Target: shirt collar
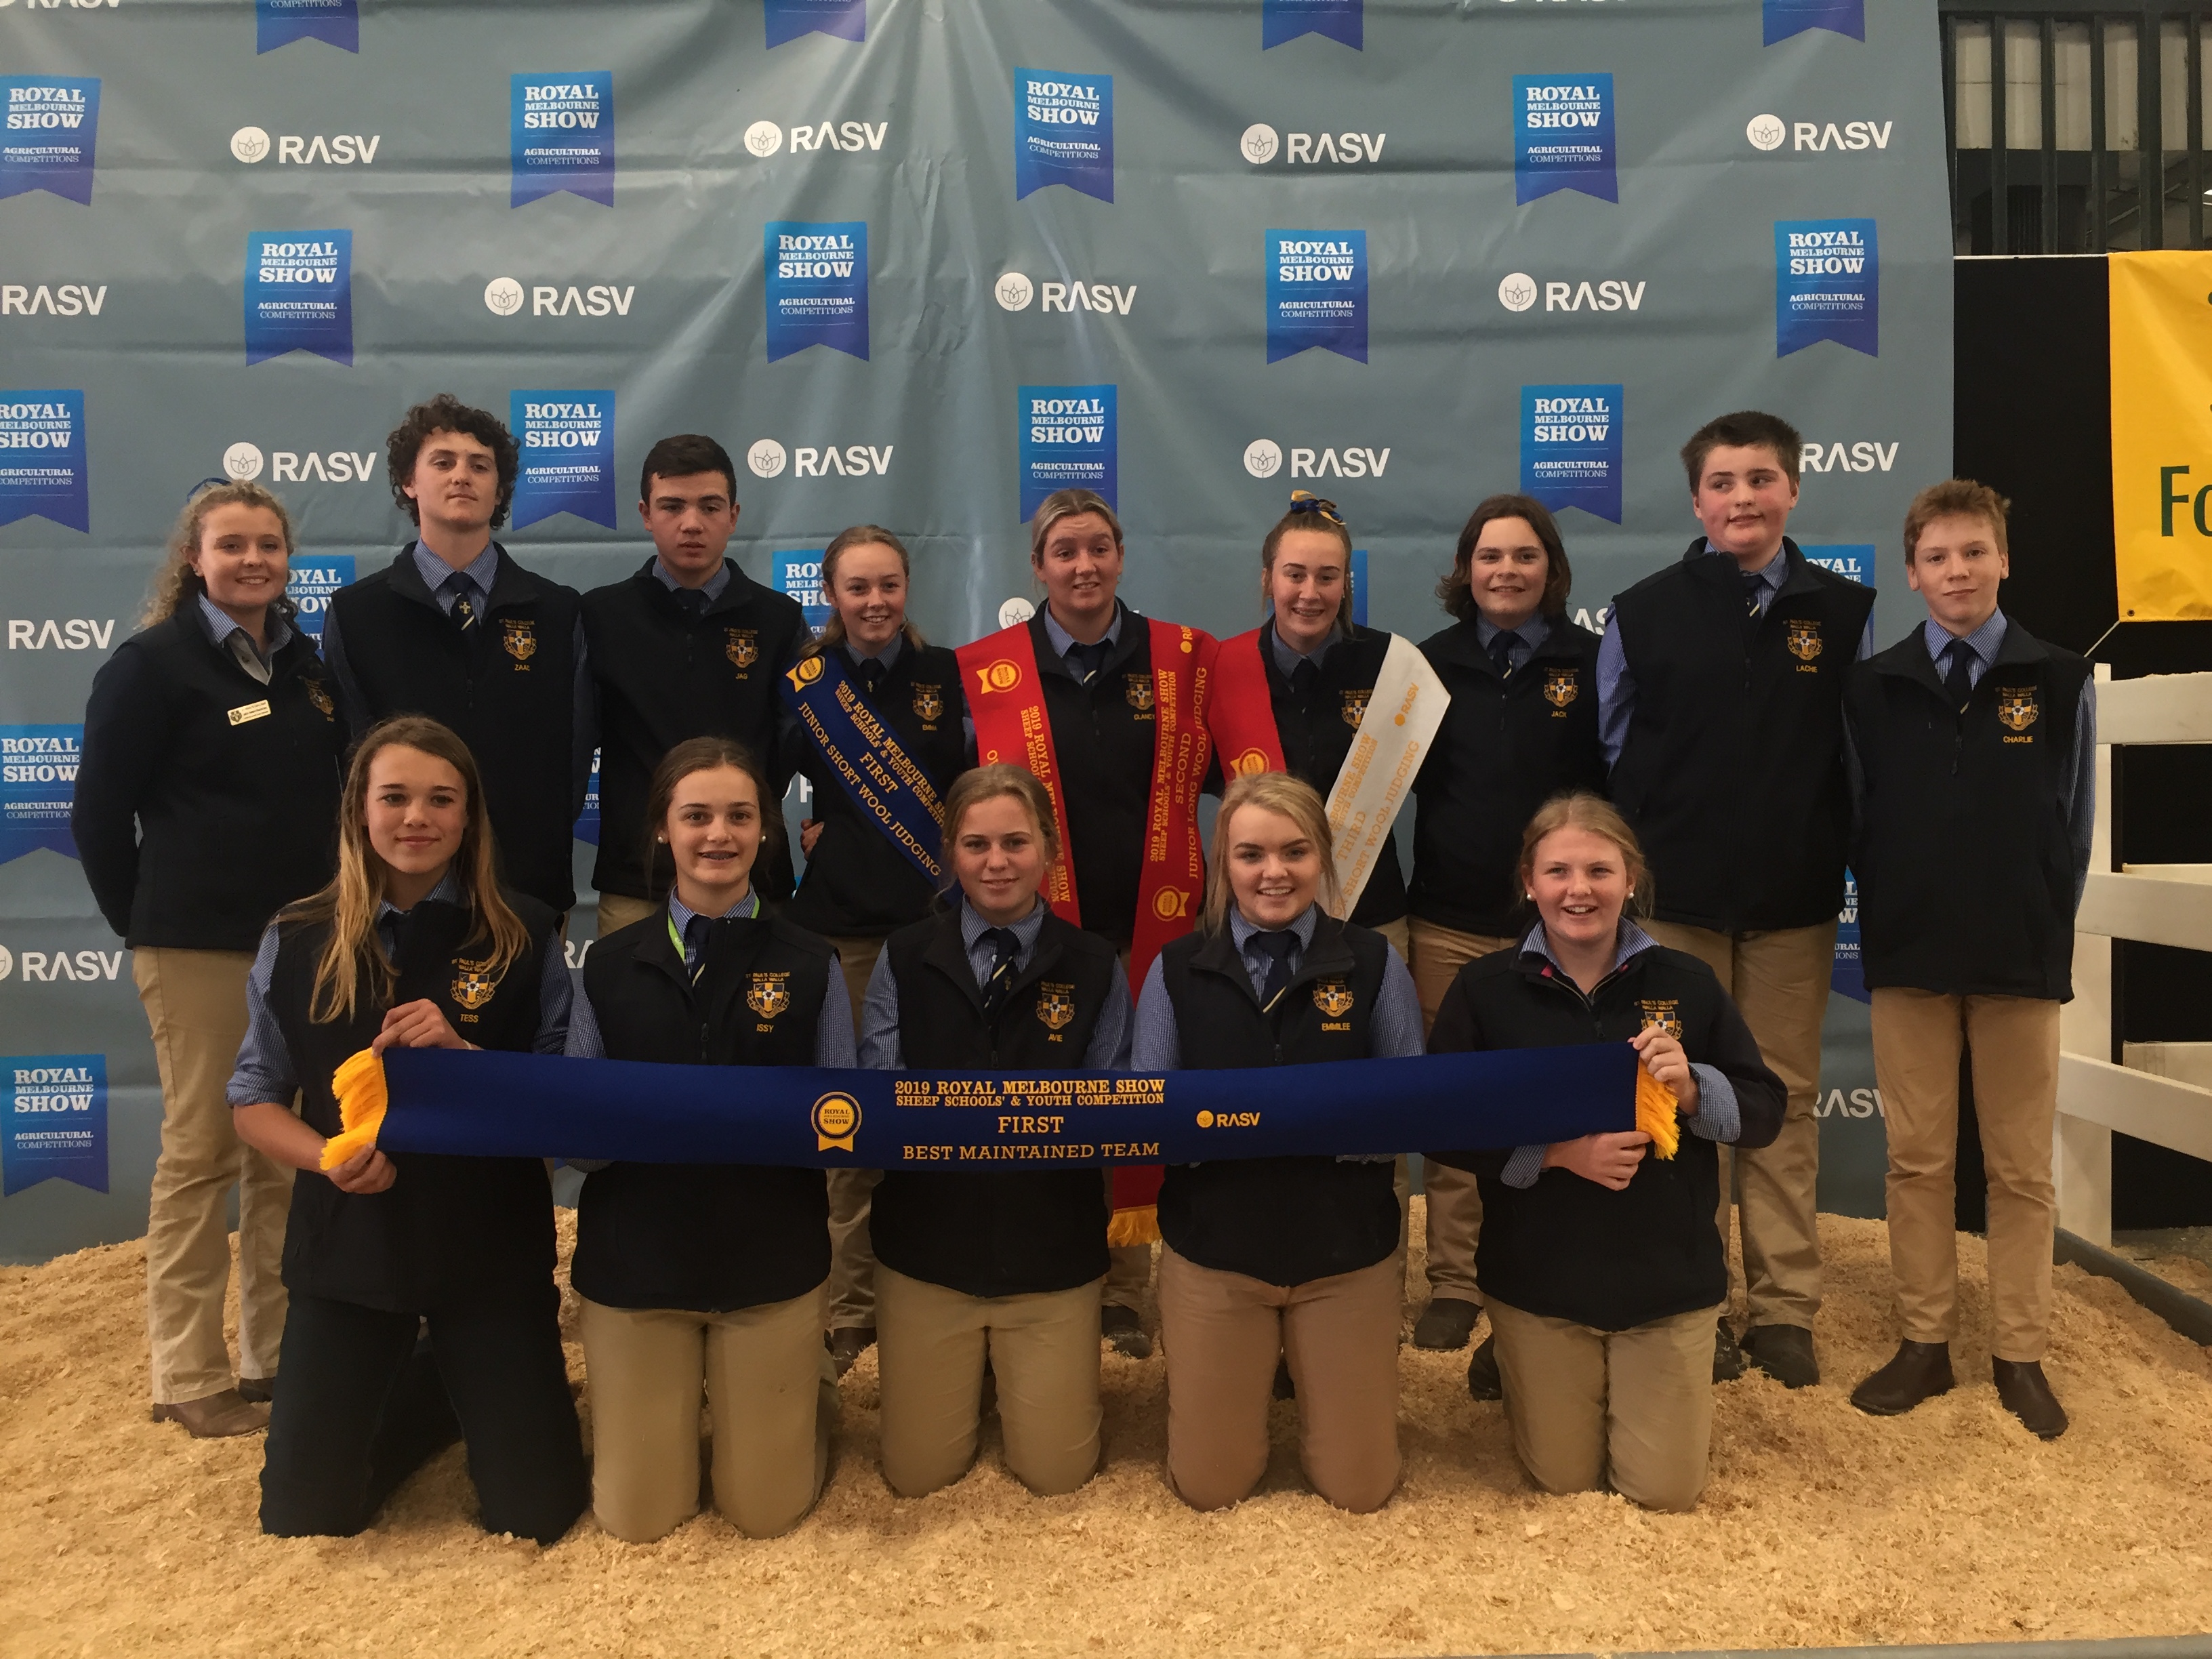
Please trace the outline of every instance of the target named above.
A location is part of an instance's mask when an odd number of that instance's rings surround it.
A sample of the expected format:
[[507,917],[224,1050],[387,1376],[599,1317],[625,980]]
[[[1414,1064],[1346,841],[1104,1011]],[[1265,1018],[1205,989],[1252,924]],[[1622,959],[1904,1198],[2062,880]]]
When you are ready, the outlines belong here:
[[[433,552],[418,538],[411,548],[416,568],[425,585],[434,594],[441,591],[455,573],[455,569]],[[490,542],[477,557],[459,571],[476,587],[479,594],[489,599],[496,574],[500,550],[496,542]]]
[[[1616,954],[1609,973],[1617,973],[1632,959],[1658,943],[1625,915],[1618,923]],[[1565,970],[1551,949],[1543,923],[1539,920],[1522,939],[1520,954],[1539,956],[1564,975]]]
[[894,635],[889,642],[878,653],[862,654],[848,637],[842,647],[848,661],[856,668],[866,661],[873,660],[880,664],[887,670],[896,664],[904,644],[903,631]]
[[[459,872],[449,866],[446,873],[422,902],[434,902],[459,906],[463,901],[463,887]],[[405,915],[412,912],[402,912],[387,900],[380,901],[377,920],[380,922],[388,916]]]
[[[709,604],[719,599],[730,584],[732,566],[726,558],[711,577],[696,590],[704,593]],[[681,586],[656,556],[652,566],[653,574],[666,589],[672,592],[681,591]]]
[[[1786,546],[1781,546],[1764,567],[1753,573],[1769,589],[1778,591],[1787,579],[1790,568]],[[1726,559],[1741,572],[1742,568],[1732,557],[1713,545],[1708,538],[1705,544],[1708,554]]]
[[[1552,623],[1540,611],[1514,630],[1523,643],[1533,650],[1541,646],[1550,635]],[[1475,619],[1475,629],[1479,643],[1486,651],[1498,635],[1504,630],[1478,611]]]
[[1954,635],[1931,616],[1923,624],[1923,641],[1932,661],[1941,669],[1943,664],[1943,654],[1954,638],[1962,638],[1985,666],[1993,664],[2008,631],[2008,621],[2000,608],[1976,630],[1965,636]]
[[[1048,604],[1041,611],[1054,655],[1064,658],[1069,648],[1077,643],[1073,635],[1059,624]],[[1125,612],[1124,608],[1117,599],[1113,617],[1101,641],[1109,647],[1116,646]]]
[[1039,896],[1027,915],[1010,924],[994,924],[983,918],[969,902],[963,891],[960,902],[960,925],[964,950],[972,954],[983,935],[994,927],[1003,925],[1014,933],[1018,942],[1018,960],[1025,960],[1035,947],[1048,908]]
[[[714,920],[750,918],[758,915],[760,902],[757,890],[750,888],[745,896]],[[699,914],[689,908],[671,889],[668,903],[669,915],[679,937],[688,930],[688,922]]]
[[[1320,912],[1318,904],[1310,904],[1304,911],[1289,925],[1286,930],[1296,936],[1301,952],[1310,946]],[[1232,902],[1229,914],[1229,925],[1232,942],[1241,955],[1251,936],[1267,930],[1248,921]]]
[[[226,647],[233,634],[246,634],[246,630],[203,592],[196,594],[200,618],[213,644]],[[266,651],[253,647],[264,665],[291,641],[294,632],[280,611],[273,604],[268,611],[265,626],[269,639]],[[246,641],[252,644],[250,633]]]
[[1284,640],[1271,617],[1266,625],[1274,664],[1287,679],[1300,661],[1310,663],[1318,671],[1329,652],[1346,636],[1340,621],[1334,623],[1318,647],[1310,653],[1299,653]]

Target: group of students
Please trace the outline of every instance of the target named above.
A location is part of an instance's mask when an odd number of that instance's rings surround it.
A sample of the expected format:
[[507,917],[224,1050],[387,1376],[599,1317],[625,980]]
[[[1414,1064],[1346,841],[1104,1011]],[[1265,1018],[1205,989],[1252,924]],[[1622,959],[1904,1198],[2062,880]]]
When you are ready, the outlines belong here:
[[[927,645],[906,614],[909,555],[881,526],[845,531],[824,553],[825,631],[725,558],[738,511],[728,454],[704,436],[664,439],[645,459],[640,507],[655,555],[630,579],[580,595],[523,569],[495,539],[515,483],[516,446],[495,416],[442,397],[411,410],[387,445],[393,493],[419,531],[391,565],[334,595],[319,654],[283,598],[294,532],[282,502],[254,483],[213,483],[186,504],[146,620],[94,681],[74,821],[101,911],[131,946],[165,1094],[147,1254],[155,1415],[208,1436],[269,1428],[261,1520],[275,1534],[351,1534],[428,1455],[464,1437],[486,1528],[551,1541],[589,1504],[616,1536],[658,1538],[696,1510],[701,1400],[711,1416],[714,1504],[748,1536],[796,1525],[821,1490],[843,1366],[878,1343],[884,1475],[904,1496],[959,1479],[994,1398],[1010,1470],[1039,1493],[1072,1491],[1099,1465],[1101,1341],[1142,1357],[1151,1245],[1109,1246],[1109,1181],[1093,1170],[856,1172],[691,1164],[584,1165],[573,1267],[592,1408],[588,1467],[562,1359],[550,1176],[542,1161],[366,1152],[323,1173],[337,1065],[362,1047],[477,1047],[682,1064],[1161,1071],[1624,1041],[1680,1103],[1680,1150],[1662,1160],[1638,1132],[1509,1149],[1425,1149],[1431,1297],[1414,1340],[1474,1351],[1469,1389],[1504,1401],[1517,1454],[1539,1485],[1687,1509],[1705,1486],[1714,1382],[1752,1363],[1790,1388],[1817,1383],[1816,1091],[1821,1022],[1847,857],[1855,873],[1890,1150],[1890,1230],[1903,1343],[1852,1400],[1889,1414],[1948,1389],[1958,1320],[1952,1194],[1960,1054],[1970,1051],[1989,1176],[1994,1378],[2002,1401],[2039,1436],[2066,1426],[2046,1380],[2057,1032],[2088,843],[2094,718],[2086,664],[2005,619],[2005,502],[1960,479],[1921,492],[1905,522],[1905,572],[1929,619],[1874,655],[1871,590],[1811,563],[1786,536],[1801,443],[1784,421],[1749,411],[1710,422],[1682,451],[1702,537],[1612,605],[1601,639],[1568,618],[1569,560],[1549,512],[1522,495],[1481,502],[1437,591],[1453,623],[1419,647],[1450,703],[1419,773],[1411,881],[1385,855],[1346,915],[1327,807],[1393,641],[1350,620],[1350,535],[1334,504],[1299,496],[1262,544],[1261,627],[1218,644],[1213,686],[1263,687],[1284,769],[1216,769],[1213,851],[1188,932],[1143,944],[1139,877],[1160,770],[1156,629],[1121,599],[1122,528],[1098,495],[1063,490],[1032,521],[1037,614],[958,653]],[[1368,1511],[1395,1489],[1404,1159],[1275,1156],[1170,1166],[1156,1200],[1170,1486],[1200,1509],[1235,1504],[1262,1474],[1270,1397],[1295,1393],[1306,1476],[1330,1502]],[[829,659],[940,797],[943,880],[934,885],[851,795],[788,696]],[[1059,758],[1048,780],[978,750],[969,660],[1034,662],[1036,711]],[[563,952],[574,821],[594,748],[600,753],[599,928],[574,989]],[[240,1364],[223,1344],[226,1191],[239,1188]],[[794,774],[815,783],[795,890],[779,802]],[[1728,1323],[1730,1210],[1740,1217],[1749,1325]]]

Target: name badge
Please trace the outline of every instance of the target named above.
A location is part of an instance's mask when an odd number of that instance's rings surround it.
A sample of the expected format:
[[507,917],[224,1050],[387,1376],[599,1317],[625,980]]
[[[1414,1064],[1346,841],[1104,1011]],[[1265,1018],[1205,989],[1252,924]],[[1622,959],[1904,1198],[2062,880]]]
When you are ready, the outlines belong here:
[[235,726],[270,715],[271,712],[270,703],[265,699],[231,708],[228,712],[229,725]]

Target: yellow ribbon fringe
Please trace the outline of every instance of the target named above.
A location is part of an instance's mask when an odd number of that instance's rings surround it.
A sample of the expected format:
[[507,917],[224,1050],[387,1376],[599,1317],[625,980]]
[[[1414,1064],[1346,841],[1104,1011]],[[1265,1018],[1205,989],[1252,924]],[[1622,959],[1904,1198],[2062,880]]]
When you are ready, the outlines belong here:
[[1636,1129],[1650,1136],[1653,1155],[1664,1160],[1674,1158],[1679,1146],[1678,1102],[1673,1091],[1639,1063],[1637,1069]]
[[1110,1217],[1107,1239],[1109,1248],[1147,1244],[1161,1239],[1155,1205],[1115,1210]]
[[365,1048],[347,1059],[333,1073],[333,1088],[340,1109],[342,1133],[327,1139],[320,1158],[320,1169],[327,1171],[374,1146],[389,1102],[381,1059]]

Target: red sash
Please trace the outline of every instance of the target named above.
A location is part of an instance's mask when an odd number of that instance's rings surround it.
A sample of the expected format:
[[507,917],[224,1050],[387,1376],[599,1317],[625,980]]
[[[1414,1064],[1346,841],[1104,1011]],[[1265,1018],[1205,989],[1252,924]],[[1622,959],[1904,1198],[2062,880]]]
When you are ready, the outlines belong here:
[[1026,623],[1012,627],[957,649],[956,656],[975,730],[979,764],[1007,763],[1026,767],[1045,787],[1050,798],[1063,855],[1048,869],[1041,890],[1056,915],[1079,927],[1080,915],[1072,864],[1066,809],[1049,721],[1045,708],[1031,635]]
[[1206,718],[1226,778],[1287,769],[1272,707],[1270,689],[1263,658],[1265,629],[1258,629],[1221,642]]

